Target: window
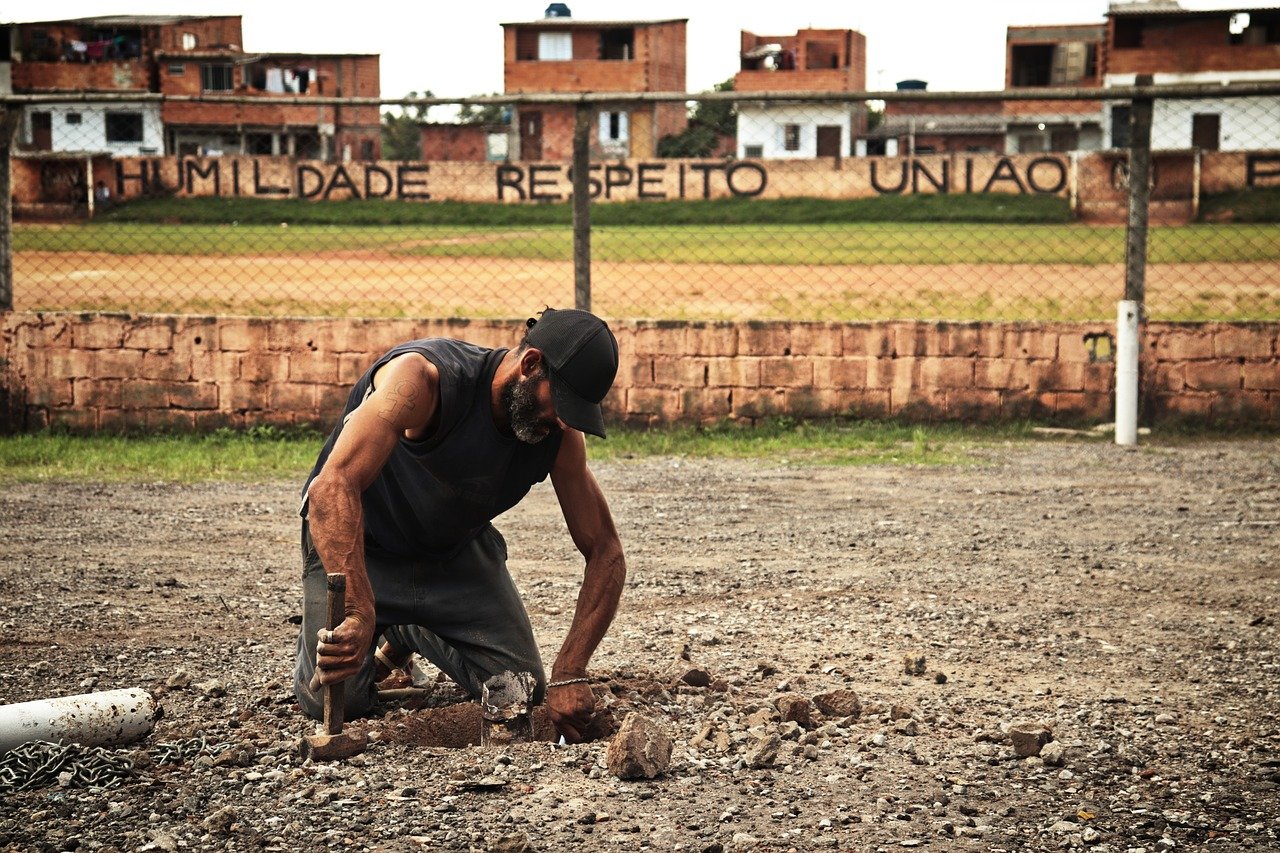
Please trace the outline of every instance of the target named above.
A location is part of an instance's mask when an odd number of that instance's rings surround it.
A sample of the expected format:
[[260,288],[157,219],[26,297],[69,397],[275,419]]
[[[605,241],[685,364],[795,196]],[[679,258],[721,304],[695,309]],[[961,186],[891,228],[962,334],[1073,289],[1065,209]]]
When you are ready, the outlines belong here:
[[568,32],[543,32],[539,34],[538,51],[538,59],[544,61],[554,61],[569,60],[573,59],[572,50],[572,35]]
[[1113,106],[1111,112],[1111,148],[1128,148],[1130,144],[1130,106]]
[[486,137],[486,160],[490,162],[502,162],[508,159],[509,144],[507,133],[488,133]]
[[630,28],[620,29],[609,29],[602,31],[600,38],[600,59],[605,60],[629,61],[634,57],[634,30]]
[[744,156],[747,158],[763,158],[763,145],[744,145]]
[[82,121],[82,115],[78,112],[70,112],[65,114],[65,123],[69,125],[79,125]]
[[230,91],[234,89],[233,67],[229,64],[203,64],[201,68],[201,88],[205,91]]
[[366,161],[370,161],[374,159],[374,143],[372,139],[362,139],[360,143],[360,159]]
[[107,112],[105,116],[105,131],[106,141],[118,143],[141,142],[143,138],[143,114],[134,112]]
[[181,63],[174,63],[167,66],[167,73],[171,76],[182,76],[185,72],[185,64]]
[[1118,48],[1140,48],[1143,43],[1142,24],[1141,20],[1133,20],[1120,17],[1113,17],[1114,24],[1113,47]]
[[620,111],[605,111],[600,114],[599,129],[599,136],[601,145],[614,145],[626,143],[629,137],[628,128],[628,113]]
[[189,32],[183,32],[181,38],[182,49],[187,51],[194,50],[198,44],[197,36],[193,33]]
[[784,149],[788,151],[798,151],[800,148],[800,126],[797,124],[788,124],[784,126]]

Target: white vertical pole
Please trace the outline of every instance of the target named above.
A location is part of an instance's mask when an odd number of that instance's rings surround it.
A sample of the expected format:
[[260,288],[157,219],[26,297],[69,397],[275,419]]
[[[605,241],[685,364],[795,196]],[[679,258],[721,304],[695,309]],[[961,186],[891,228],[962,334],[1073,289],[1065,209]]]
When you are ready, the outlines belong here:
[[1138,336],[1140,309],[1140,303],[1131,299],[1118,302],[1117,327],[1115,414],[1115,441],[1117,445],[1135,445],[1137,437],[1139,342]]

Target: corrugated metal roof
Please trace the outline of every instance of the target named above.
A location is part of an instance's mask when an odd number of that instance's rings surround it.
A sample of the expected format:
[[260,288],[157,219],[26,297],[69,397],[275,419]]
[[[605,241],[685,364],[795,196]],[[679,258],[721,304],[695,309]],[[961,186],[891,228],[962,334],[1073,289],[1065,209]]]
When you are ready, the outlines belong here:
[[1225,17],[1240,12],[1280,12],[1280,6],[1252,7],[1248,6],[1232,7],[1213,10],[1193,9],[1183,8],[1175,2],[1161,2],[1154,0],[1150,2],[1112,4],[1107,12],[1108,16],[1127,17],[1139,16],[1154,17],[1174,16],[1187,17]]
[[688,18],[636,20],[586,20],[560,17],[558,18],[546,18],[529,21],[509,22],[500,23],[504,27],[513,26],[560,29],[571,28],[614,28],[632,26],[641,26],[672,23],[687,23]]

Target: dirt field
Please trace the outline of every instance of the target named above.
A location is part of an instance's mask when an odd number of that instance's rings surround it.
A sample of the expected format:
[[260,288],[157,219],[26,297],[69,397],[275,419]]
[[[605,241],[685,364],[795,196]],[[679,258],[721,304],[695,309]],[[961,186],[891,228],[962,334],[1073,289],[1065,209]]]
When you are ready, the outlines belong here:
[[[1278,440],[1148,446],[1133,452],[1085,442],[1018,444],[976,452],[976,466],[935,469],[810,467],[774,461],[625,460],[594,466],[618,519],[630,565],[622,612],[592,665],[598,699],[616,721],[632,710],[660,724],[675,742],[669,770],[654,780],[621,781],[605,768],[605,742],[559,747],[544,742],[497,750],[437,745],[475,732],[475,712],[445,683],[354,725],[377,736],[366,754],[341,765],[302,764],[295,751],[308,727],[295,710],[288,687],[298,599],[297,482],[244,485],[18,485],[0,489],[0,703],[137,685],[159,697],[165,716],[149,739],[111,754],[134,763],[115,788],[51,785],[0,795],[0,848],[19,850],[329,849],[434,850],[1063,850],[1278,849],[1280,838],[1280,448]],[[542,487],[500,523],[545,656],[550,661],[571,616],[579,569],[550,490]],[[1054,738],[1037,757],[1017,757],[1010,727],[1044,725]],[[840,688],[857,693],[860,711],[849,698],[812,701]]]
[[[14,306],[20,310],[53,309],[247,313],[281,313],[365,316],[510,316],[523,310],[530,292],[553,305],[573,302],[573,270],[570,262],[493,258],[420,258],[345,251],[301,256],[118,255],[103,253],[19,252],[15,258]],[[1053,264],[922,265],[896,264],[796,266],[595,262],[592,268],[593,309],[609,317],[724,319],[759,318],[854,319],[941,318],[1038,320],[1110,318],[1124,290],[1124,266]],[[1270,262],[1154,264],[1147,273],[1147,311],[1153,319],[1273,317],[1279,309],[1274,284],[1280,277],[1280,264]]]

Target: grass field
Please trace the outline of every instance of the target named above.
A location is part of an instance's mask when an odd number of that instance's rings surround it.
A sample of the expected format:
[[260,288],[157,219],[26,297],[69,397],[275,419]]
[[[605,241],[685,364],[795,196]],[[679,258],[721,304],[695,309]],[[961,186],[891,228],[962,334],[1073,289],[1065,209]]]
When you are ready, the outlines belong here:
[[[256,481],[305,478],[326,436],[319,432],[263,426],[244,432],[221,430],[205,435],[76,436],[53,432],[0,436],[0,484],[51,480],[129,482],[196,482],[214,480]],[[917,425],[874,421],[822,421],[810,423],[775,418],[752,428],[731,425],[644,430],[613,427],[607,441],[588,437],[592,459],[634,458],[655,455],[700,458],[759,458],[798,464],[959,464],[966,460],[968,451],[976,447],[1032,438],[1031,425],[967,426],[956,424]]]
[[[1125,229],[1068,222],[1062,199],[1023,197],[918,197],[906,199],[744,201],[595,205],[591,246],[593,308],[615,318],[880,320],[889,319],[1010,320],[1097,320],[1111,317],[1124,290]],[[527,312],[529,301],[566,305],[573,300],[573,242],[567,206],[267,202],[251,200],[164,199],[126,204],[90,224],[20,224],[14,229],[14,303],[17,308],[350,316],[515,316]],[[1173,320],[1255,320],[1280,318],[1280,225],[1221,223],[1152,228],[1145,290],[1149,317]]]
[[[595,260],[625,263],[662,260],[677,263],[814,265],[837,264],[1026,264],[1030,263],[1105,264],[1124,260],[1124,227],[969,223],[850,223],[828,224],[645,226],[595,226],[591,253]],[[390,256],[567,260],[572,259],[572,232],[559,226],[526,227],[515,230],[490,227],[293,225],[183,225],[144,223],[93,223],[52,226],[18,225],[14,235],[14,251],[156,255],[325,255],[350,251],[381,252]],[[1192,225],[1151,231],[1150,263],[1280,261],[1280,228],[1272,225]]]

